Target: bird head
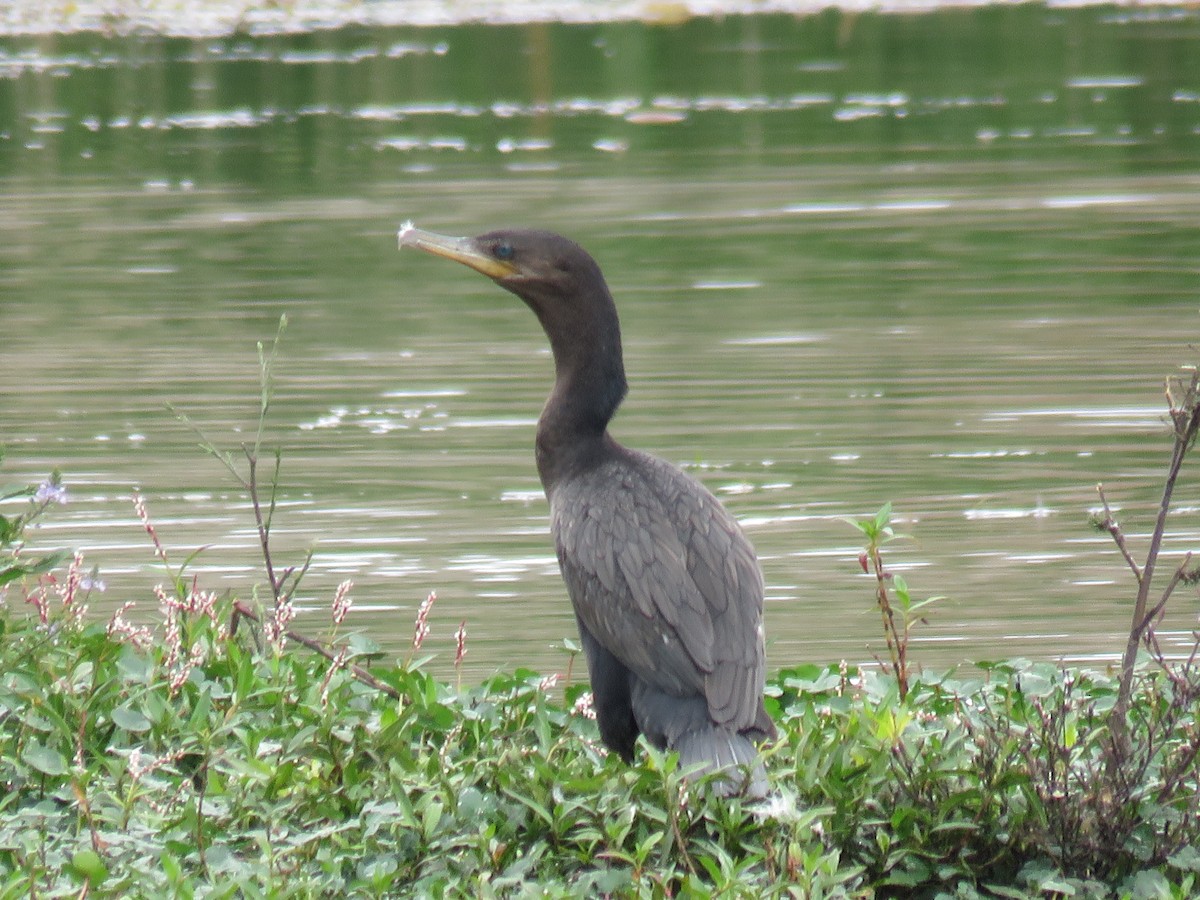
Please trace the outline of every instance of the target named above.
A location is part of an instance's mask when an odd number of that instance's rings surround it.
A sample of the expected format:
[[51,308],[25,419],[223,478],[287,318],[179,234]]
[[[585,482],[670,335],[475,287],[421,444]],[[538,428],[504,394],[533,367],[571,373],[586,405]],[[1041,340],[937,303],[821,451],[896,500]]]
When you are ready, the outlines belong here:
[[497,230],[474,237],[452,237],[419,229],[408,221],[399,230],[399,247],[412,247],[459,262],[493,279],[496,283],[521,297],[541,315],[542,309],[549,301],[569,301],[585,292],[591,287],[604,285],[602,274],[592,257],[576,243],[551,232],[526,229]]
[[483,274],[524,300],[537,316],[550,341],[557,372],[555,394],[563,397],[561,405],[550,404],[596,433],[602,433],[626,392],[618,315],[598,264],[578,244],[554,233],[532,230],[499,230],[468,238],[450,237],[421,230],[406,222],[399,232],[399,247],[409,246],[462,263]]
[[521,297],[541,321],[556,351],[570,344],[598,342],[619,347],[619,328],[614,304],[599,267],[590,255],[573,241],[551,232],[523,229],[496,230],[474,237],[451,237],[419,229],[408,221],[399,230],[399,246],[416,248],[463,264],[489,277],[502,287]]

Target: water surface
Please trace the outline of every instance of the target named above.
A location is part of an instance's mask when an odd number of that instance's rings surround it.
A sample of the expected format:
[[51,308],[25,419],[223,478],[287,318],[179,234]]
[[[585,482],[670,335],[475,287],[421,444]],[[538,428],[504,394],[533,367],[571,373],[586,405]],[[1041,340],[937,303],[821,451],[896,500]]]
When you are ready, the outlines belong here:
[[[152,611],[151,587],[162,577],[129,500],[140,489],[176,562],[205,546],[191,568],[205,585],[248,595],[263,582],[247,499],[164,406],[175,403],[224,448],[250,440],[258,397],[256,348],[288,316],[266,440],[284,449],[276,564],[295,564],[313,547],[300,627],[320,634],[335,585],[355,579],[353,621],[395,655],[405,651],[417,602],[437,590],[430,645],[447,667],[454,628],[466,618],[474,672],[525,664],[550,672],[564,664],[556,645],[575,628],[557,571],[531,452],[534,424],[552,374],[538,324],[517,300],[465,269],[394,248],[400,220],[458,234],[518,223],[560,230],[583,242],[603,265],[622,313],[631,393],[612,429],[620,440],[685,465],[742,519],[766,572],[770,664],[869,658],[884,651],[854,532],[844,521],[892,501],[911,539],[891,545],[888,557],[918,595],[944,594],[913,654],[931,666],[1006,656],[1108,660],[1120,650],[1133,586],[1109,540],[1086,526],[1101,480],[1136,545],[1150,526],[1169,449],[1162,425],[1161,378],[1194,358],[1200,278],[1200,22],[1195,11],[1050,10],[1029,5],[901,17],[837,14],[696,19],[672,28],[633,23],[338,30],[286,36],[179,39],[68,35],[0,40],[0,337],[5,375],[0,416],[7,483],[62,469],[71,497],[33,537],[38,547],[80,546],[107,580],[99,611],[133,598]],[[1169,560],[1197,547],[1197,491],[1185,482],[1170,527]],[[1181,641],[1196,619],[1184,596],[1169,629]]]

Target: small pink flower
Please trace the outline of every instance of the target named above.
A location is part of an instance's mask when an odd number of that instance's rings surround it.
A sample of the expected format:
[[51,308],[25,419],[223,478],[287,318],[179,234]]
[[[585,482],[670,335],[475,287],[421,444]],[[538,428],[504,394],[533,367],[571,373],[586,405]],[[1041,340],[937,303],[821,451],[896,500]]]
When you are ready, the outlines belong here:
[[166,552],[160,541],[149,515],[144,498],[140,493],[135,492],[133,496],[133,504],[135,512],[152,541],[155,548],[155,555],[164,562],[167,558]]
[[437,599],[435,591],[431,591],[425,600],[420,604],[415,623],[413,642],[413,649],[419,649],[430,632],[427,620],[433,605]]
[[347,647],[342,647],[335,659],[331,661],[321,685],[320,692],[320,702],[323,708],[328,705],[329,693],[332,680],[334,674],[345,666],[349,652]]
[[83,558],[81,553],[76,552],[68,569],[67,579],[65,584],[60,591],[63,607],[70,607],[73,602],[81,580],[80,572],[82,567]]
[[348,594],[353,585],[353,580],[347,579],[340,584],[336,589],[332,604],[332,621],[335,626],[341,626],[352,606],[352,600]]
[[183,652],[182,641],[182,626],[180,621],[181,603],[177,598],[167,594],[162,585],[154,586],[154,592],[159,602],[165,625],[164,642],[166,649],[164,664],[167,670],[173,670],[179,661]]
[[127,769],[131,778],[135,781],[140,781],[145,774],[149,771],[149,765],[143,761],[143,755],[140,749],[136,747],[131,750],[127,759]]
[[595,719],[596,715],[593,704],[593,695],[589,692],[585,692],[578,697],[573,707],[573,713],[589,719]]
[[49,604],[47,583],[43,580],[33,591],[26,596],[26,602],[32,605],[36,610],[41,624],[44,625],[48,624],[49,614]]
[[264,624],[264,630],[267,641],[278,649],[282,649],[286,641],[288,627],[295,617],[295,611],[290,597],[279,599],[275,607],[273,615],[267,618]]
[[106,635],[115,640],[127,641],[142,650],[148,649],[153,643],[153,634],[149,628],[144,626],[135,626],[125,618],[125,613],[135,605],[131,600],[121,606],[113,615],[106,628]]
[[467,636],[466,621],[464,618],[461,623],[455,634],[456,647],[455,664],[456,668],[460,667],[466,654],[466,640]]
[[176,761],[185,753],[181,749],[158,757],[145,755],[140,748],[135,747],[129,753],[127,760],[127,770],[130,776],[135,782],[141,780],[146,776],[152,774],[159,769]]
[[180,665],[177,666],[169,681],[169,693],[172,697],[180,690],[187,681],[194,666],[191,656]]
[[217,595],[215,591],[199,591],[194,583],[192,588],[185,599],[185,611],[192,615],[208,617],[215,625],[217,622],[215,607],[217,600]]

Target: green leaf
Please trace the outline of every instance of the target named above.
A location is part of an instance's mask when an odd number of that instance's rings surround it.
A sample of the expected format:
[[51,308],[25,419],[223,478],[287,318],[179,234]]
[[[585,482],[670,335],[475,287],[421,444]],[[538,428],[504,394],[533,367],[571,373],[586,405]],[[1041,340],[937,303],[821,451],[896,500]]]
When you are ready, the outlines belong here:
[[211,710],[211,700],[210,691],[205,688],[201,693],[189,718],[188,725],[189,730],[196,731],[204,730]]
[[456,801],[456,812],[459,818],[464,821],[473,821],[480,813],[484,806],[484,796],[477,788],[469,786],[457,794]]
[[850,525],[869,537],[871,536],[871,523],[859,520],[849,517],[840,517],[840,520]]
[[153,674],[153,667],[147,658],[139,653],[130,644],[124,644],[121,653],[115,663],[124,683],[143,684],[148,684]]
[[553,817],[550,811],[544,806],[538,803],[532,799],[512,790],[505,788],[503,792],[512,799],[527,807],[547,825],[553,825]]
[[164,852],[159,858],[159,862],[170,883],[175,883],[179,881],[182,875],[182,869],[177,859],[169,852]]
[[108,877],[108,871],[101,857],[94,850],[87,849],[76,852],[70,862],[69,866],[73,874],[93,886],[100,884]]
[[892,503],[889,501],[880,508],[875,515],[871,524],[877,534],[881,532],[886,528],[890,521],[892,510]]
[[26,747],[21,759],[30,766],[48,776],[62,776],[67,770],[67,763],[65,758],[61,753],[38,742],[32,742]]
[[211,545],[205,545],[196,548],[183,561],[178,570],[180,574],[189,568],[190,564],[203,553],[210,548]]
[[243,701],[249,698],[257,682],[253,658],[248,654],[238,656],[235,695],[237,699]]
[[381,648],[380,644],[369,637],[363,634],[357,632],[350,635],[347,641],[353,656],[357,657],[362,656],[373,656],[381,653]]
[[149,719],[138,710],[132,708],[126,705],[113,708],[111,715],[112,721],[119,727],[132,733],[141,733],[149,730],[152,724]]
[[426,805],[421,814],[421,831],[426,842],[434,840],[444,812],[444,806],[440,800],[433,800]]
[[1167,863],[1177,869],[1194,872],[1200,872],[1200,851],[1191,846],[1185,846],[1177,853],[1167,858]]
[[1163,874],[1156,870],[1144,870],[1137,873],[1123,883],[1122,888],[1132,900],[1157,900],[1157,898],[1168,898],[1172,896],[1169,884]]
[[68,551],[57,551],[30,564],[22,566],[13,566],[0,571],[0,586],[24,576],[41,574],[53,569],[72,557],[72,553]]
[[1027,890],[1008,887],[996,884],[987,884],[983,886],[990,892],[999,897],[1008,898],[1012,900],[1028,900],[1029,894]]
[[945,599],[945,595],[937,595],[917,602],[912,604],[907,610],[911,613],[915,612],[923,607],[940,601]]
[[635,852],[635,858],[642,861],[648,859],[650,853],[664,838],[664,831],[655,831],[647,836],[637,844]]
[[24,496],[31,497],[35,494],[36,488],[32,486],[16,484],[7,484],[0,488],[0,501]]

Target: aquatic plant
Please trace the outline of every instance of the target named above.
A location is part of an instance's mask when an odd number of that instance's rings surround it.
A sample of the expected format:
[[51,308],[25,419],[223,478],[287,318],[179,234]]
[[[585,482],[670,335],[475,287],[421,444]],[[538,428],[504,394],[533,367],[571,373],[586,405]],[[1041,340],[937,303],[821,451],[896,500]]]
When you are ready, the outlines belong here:
[[[46,554],[35,559],[28,559],[21,553],[24,530],[52,505],[67,502],[67,492],[61,481],[61,475],[56,471],[38,485],[0,485],[0,503],[27,500],[23,508],[14,514],[0,516],[0,588],[11,582],[44,574],[53,570],[72,555],[69,551],[58,551]],[[0,465],[4,459],[4,450],[0,447]]]
[[870,518],[860,520],[845,519],[863,534],[867,542],[859,557],[859,564],[865,574],[873,574],[876,582],[875,598],[882,617],[883,631],[889,659],[881,665],[895,677],[900,699],[905,700],[909,689],[910,673],[908,652],[912,628],[924,619],[921,610],[943,598],[937,596],[918,601],[912,599],[906,580],[885,568],[881,550],[887,543],[906,536],[896,532],[892,526],[892,503],[887,503]]

